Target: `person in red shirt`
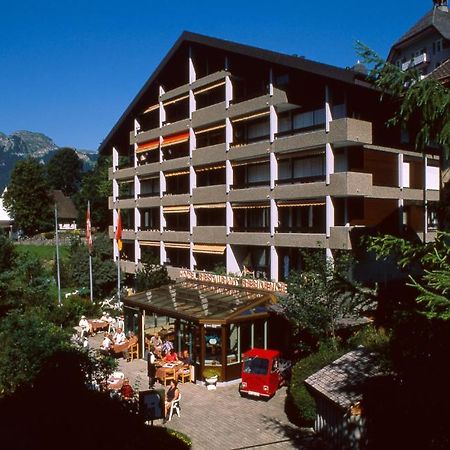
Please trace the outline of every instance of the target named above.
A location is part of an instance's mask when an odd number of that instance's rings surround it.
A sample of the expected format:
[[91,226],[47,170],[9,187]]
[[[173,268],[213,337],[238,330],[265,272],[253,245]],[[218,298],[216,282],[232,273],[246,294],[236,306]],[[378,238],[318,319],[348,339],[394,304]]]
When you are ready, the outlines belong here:
[[173,362],[178,361],[178,357],[174,349],[171,349],[169,353],[164,357],[164,361],[167,362]]
[[132,387],[129,383],[129,381],[126,377],[120,390],[120,394],[124,400],[129,400],[133,399],[134,395],[134,391]]

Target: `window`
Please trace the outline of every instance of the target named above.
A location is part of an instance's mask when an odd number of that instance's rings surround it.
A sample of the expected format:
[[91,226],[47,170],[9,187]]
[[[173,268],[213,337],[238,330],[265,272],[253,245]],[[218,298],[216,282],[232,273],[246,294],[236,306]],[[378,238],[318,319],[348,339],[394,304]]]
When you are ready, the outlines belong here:
[[441,52],[442,50],[442,39],[437,39],[439,40],[434,41],[432,45],[432,50],[433,54],[436,54]]

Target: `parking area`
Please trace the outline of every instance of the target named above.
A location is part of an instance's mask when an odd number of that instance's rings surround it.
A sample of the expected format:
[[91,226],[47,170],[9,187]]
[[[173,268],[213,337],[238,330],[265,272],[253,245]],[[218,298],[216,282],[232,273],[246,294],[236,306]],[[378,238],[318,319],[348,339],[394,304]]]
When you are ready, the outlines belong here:
[[[215,390],[208,391],[204,386],[191,383],[180,384],[179,386],[182,397],[181,404],[181,418],[175,415],[165,426],[187,434],[192,440],[194,450],[223,450],[261,448],[280,449],[318,449],[323,448],[310,430],[300,429],[289,422],[284,411],[286,388],[281,388],[271,400],[267,401],[261,399],[243,398],[239,395],[237,383],[220,386]],[[139,390],[146,390],[148,386],[148,380],[146,370],[146,362],[142,360],[136,360],[129,362],[119,358],[119,368],[129,379],[131,385]],[[162,425],[162,421],[155,421],[155,425]]]

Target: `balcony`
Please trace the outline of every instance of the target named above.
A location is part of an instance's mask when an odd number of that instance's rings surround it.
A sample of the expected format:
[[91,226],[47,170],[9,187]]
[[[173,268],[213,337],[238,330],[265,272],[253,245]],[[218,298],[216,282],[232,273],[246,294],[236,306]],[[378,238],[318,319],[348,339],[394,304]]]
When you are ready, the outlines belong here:
[[161,238],[160,231],[158,230],[145,230],[141,228],[141,230],[137,232],[137,238],[138,240],[159,241]]
[[429,63],[429,59],[426,52],[425,52],[421,54],[417,56],[416,56],[410,60],[403,63],[402,62],[401,69],[403,71],[405,71],[411,68],[419,66],[419,65]]
[[228,153],[228,159],[233,160],[246,159],[260,156],[269,154],[270,148],[270,143],[268,139],[266,139],[261,141],[253,143],[245,144],[240,145],[231,147]]
[[190,239],[190,235],[189,231],[181,231],[169,230],[167,231],[163,231],[162,236],[162,240],[166,242],[175,242],[188,243]]
[[197,110],[192,113],[192,127],[195,128],[201,127],[221,121],[225,120],[226,112],[226,106],[225,101],[203,108]]
[[276,232],[274,236],[274,245],[282,247],[319,248],[325,248],[327,245],[327,241],[325,233],[321,234],[311,233],[284,233]]
[[373,191],[372,178],[372,174],[356,172],[342,172],[338,173],[330,174],[330,184],[328,187],[328,193],[332,196],[339,196],[343,197],[348,196],[371,196]]
[[111,168],[108,169],[108,176],[109,180],[115,179],[118,180],[130,179],[134,177],[136,170],[134,167],[129,167],[125,168],[119,169],[115,171]]
[[152,163],[141,165],[136,168],[136,173],[138,176],[147,175],[158,174],[161,166],[159,162],[156,162]]
[[192,165],[194,166],[205,165],[220,162],[226,161],[226,144],[224,143],[214,145],[205,147],[199,149],[195,149],[192,154]]
[[241,245],[269,246],[273,244],[273,239],[269,232],[243,232],[233,231],[228,237],[228,244]]
[[350,232],[354,227],[339,226],[335,226],[330,228],[329,248],[333,249],[350,250],[352,249],[352,243],[350,237]]
[[161,164],[161,171],[165,171],[176,170],[188,167],[189,165],[189,160],[190,160],[189,156],[185,156],[183,157],[177,158],[164,161]]
[[135,272],[136,266],[135,262],[123,260],[120,260],[120,263],[121,271],[124,273],[134,274]]
[[194,204],[217,203],[224,203],[226,200],[226,185],[214,185],[212,186],[207,186],[197,187],[193,189],[192,196],[192,201]]
[[270,186],[266,186],[262,187],[253,187],[245,189],[231,190],[229,193],[229,201],[234,202],[246,202],[265,201],[269,198],[270,190]]
[[147,208],[156,207],[160,206],[160,197],[158,196],[150,196],[152,197],[146,196],[142,196],[136,200],[136,206],[139,208]]
[[226,242],[226,226],[198,226],[193,228],[193,242],[199,243],[212,244],[220,243],[222,244]]

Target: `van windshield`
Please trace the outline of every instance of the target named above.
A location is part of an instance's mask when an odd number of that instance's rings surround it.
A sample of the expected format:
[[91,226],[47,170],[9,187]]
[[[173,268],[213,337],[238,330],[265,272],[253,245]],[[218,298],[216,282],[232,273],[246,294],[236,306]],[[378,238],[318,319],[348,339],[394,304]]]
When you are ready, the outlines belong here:
[[268,373],[269,364],[269,360],[264,358],[254,357],[244,358],[243,372],[246,373],[260,375],[264,375]]

